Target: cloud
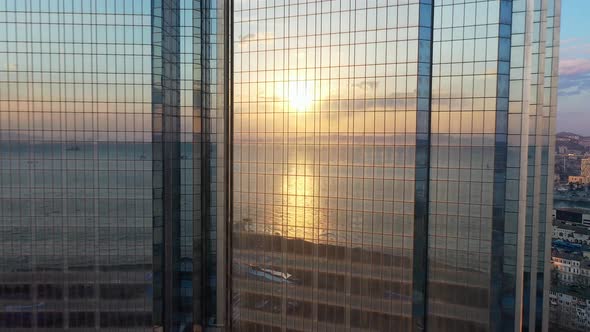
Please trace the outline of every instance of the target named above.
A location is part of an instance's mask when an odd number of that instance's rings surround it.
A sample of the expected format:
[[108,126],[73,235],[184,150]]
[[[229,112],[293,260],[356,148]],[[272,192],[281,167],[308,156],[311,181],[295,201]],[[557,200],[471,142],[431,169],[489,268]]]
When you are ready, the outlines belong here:
[[564,59],[560,61],[559,68],[560,75],[565,76],[573,76],[582,74],[586,74],[590,73],[590,58],[575,58],[573,59]]
[[560,52],[559,71],[559,95],[565,97],[577,96],[590,91],[590,41],[586,38],[579,38],[575,37],[561,40]]
[[565,58],[560,61],[559,68],[560,79],[559,84],[559,96],[573,96],[590,90],[590,58]]

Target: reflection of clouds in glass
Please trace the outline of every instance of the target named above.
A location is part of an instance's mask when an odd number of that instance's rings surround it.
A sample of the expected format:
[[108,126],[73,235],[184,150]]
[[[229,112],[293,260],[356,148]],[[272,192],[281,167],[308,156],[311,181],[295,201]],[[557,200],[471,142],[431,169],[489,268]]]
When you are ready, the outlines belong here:
[[363,80],[359,81],[356,81],[358,82],[352,84],[353,87],[356,88],[363,90],[375,90],[379,82],[375,80]]
[[253,34],[245,34],[247,35],[243,35],[238,38],[239,42],[241,42],[241,43],[249,41],[255,39],[255,35]]
[[269,45],[273,43],[274,38],[273,34],[264,32],[257,33],[250,33],[244,34],[238,37],[238,46],[241,48],[256,47],[252,44],[264,44]]

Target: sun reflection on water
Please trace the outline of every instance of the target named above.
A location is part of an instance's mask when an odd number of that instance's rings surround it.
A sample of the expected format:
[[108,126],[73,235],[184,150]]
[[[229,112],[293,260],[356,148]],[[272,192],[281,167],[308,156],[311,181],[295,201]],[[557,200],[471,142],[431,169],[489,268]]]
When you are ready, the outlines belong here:
[[323,230],[326,226],[326,218],[324,213],[320,210],[320,204],[319,185],[318,178],[314,176],[313,166],[308,164],[291,165],[287,174],[283,176],[280,185],[280,191],[282,195],[282,204],[274,209],[280,210],[273,222],[273,229],[283,235],[315,242],[319,241]]

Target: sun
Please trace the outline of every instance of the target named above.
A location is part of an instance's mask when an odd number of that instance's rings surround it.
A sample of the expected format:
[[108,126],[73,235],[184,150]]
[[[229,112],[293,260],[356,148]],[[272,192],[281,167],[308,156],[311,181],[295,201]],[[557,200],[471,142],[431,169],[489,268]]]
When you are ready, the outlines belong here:
[[287,99],[291,108],[299,112],[304,112],[310,109],[314,101],[313,86],[311,82],[303,81],[292,81],[288,83]]

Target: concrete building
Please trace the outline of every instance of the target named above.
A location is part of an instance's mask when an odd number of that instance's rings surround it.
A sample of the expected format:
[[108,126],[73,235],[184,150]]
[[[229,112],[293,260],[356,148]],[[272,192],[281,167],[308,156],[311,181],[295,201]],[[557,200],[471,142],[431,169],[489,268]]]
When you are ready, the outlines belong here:
[[587,184],[590,182],[590,178],[583,176],[568,176],[568,183],[579,184],[584,185],[582,184]]
[[560,272],[575,275],[581,275],[581,264],[583,256],[576,255],[565,253],[558,252],[552,255],[552,259],[554,267]]
[[590,227],[590,210],[581,208],[559,208],[554,210],[553,214],[553,218],[563,222],[578,226],[583,225]]
[[590,327],[590,300],[588,300],[588,291],[571,289],[567,287],[560,287],[551,291],[550,296],[550,313],[552,325],[552,330],[562,330],[564,327],[578,331],[587,331]]
[[581,160],[581,172],[580,174],[581,176],[587,178],[585,179],[590,179],[590,158],[586,158]]
[[554,222],[553,227],[553,238],[562,240],[574,243],[590,245],[590,231],[587,226],[578,225],[579,226],[566,223],[558,220]]

